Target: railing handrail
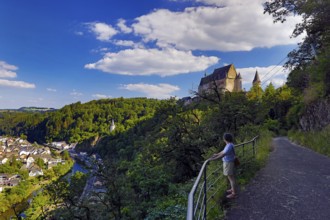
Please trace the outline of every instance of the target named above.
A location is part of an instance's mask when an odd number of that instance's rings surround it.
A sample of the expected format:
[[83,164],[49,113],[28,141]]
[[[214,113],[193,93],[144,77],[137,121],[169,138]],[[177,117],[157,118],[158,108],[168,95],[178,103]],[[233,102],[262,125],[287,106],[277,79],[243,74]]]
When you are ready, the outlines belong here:
[[233,146],[236,147],[237,147],[247,144],[254,142],[259,136],[255,136],[254,138],[249,141],[245,142],[235,145]]
[[189,219],[193,219],[193,206],[194,208],[193,201],[194,195],[196,191],[196,189],[201,178],[204,172],[206,165],[212,160],[208,159],[203,163],[203,164],[200,171],[190,192],[188,197],[187,220]]
[[[207,165],[211,160],[212,162],[211,158],[207,158],[209,159],[205,160],[198,175],[190,192],[188,198],[187,217],[186,219],[189,220],[193,220],[194,218],[194,195],[204,172],[206,169]],[[255,137],[249,141],[235,145],[234,146],[234,147],[238,147],[246,145],[256,141],[256,139],[260,136],[257,136]]]

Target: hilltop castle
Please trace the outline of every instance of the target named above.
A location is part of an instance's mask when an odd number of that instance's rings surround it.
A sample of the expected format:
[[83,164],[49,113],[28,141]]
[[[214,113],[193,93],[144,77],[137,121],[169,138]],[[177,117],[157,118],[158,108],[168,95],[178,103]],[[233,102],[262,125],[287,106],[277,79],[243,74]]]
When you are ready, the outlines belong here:
[[[239,72],[238,75],[233,64],[231,64],[214,70],[214,72],[210,75],[203,77],[200,82],[198,89],[198,93],[200,94],[205,93],[211,93],[216,89],[219,91],[224,92],[228,91],[229,92],[238,92],[242,91],[242,78]],[[259,86],[261,83],[257,70],[253,81],[253,85],[257,83]]]

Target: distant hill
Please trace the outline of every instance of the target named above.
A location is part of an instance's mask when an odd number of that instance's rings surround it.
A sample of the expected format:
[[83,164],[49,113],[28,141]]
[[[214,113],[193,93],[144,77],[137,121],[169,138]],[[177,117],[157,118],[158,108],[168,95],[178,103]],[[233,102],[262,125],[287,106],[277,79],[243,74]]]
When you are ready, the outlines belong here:
[[15,112],[45,112],[54,111],[58,110],[54,108],[38,107],[22,107],[18,109],[0,109],[0,112],[6,111]]

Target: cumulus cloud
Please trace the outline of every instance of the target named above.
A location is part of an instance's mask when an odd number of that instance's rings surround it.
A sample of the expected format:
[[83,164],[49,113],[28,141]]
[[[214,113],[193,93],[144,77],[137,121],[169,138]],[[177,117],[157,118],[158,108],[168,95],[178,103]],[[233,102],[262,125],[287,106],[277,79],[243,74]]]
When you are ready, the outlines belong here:
[[14,81],[2,79],[0,79],[0,86],[12,87],[17,88],[24,88],[28,89],[35,88],[35,84],[33,84],[21,81]]
[[168,84],[156,84],[158,85],[152,84],[139,83],[137,84],[129,84],[123,85],[119,88],[131,91],[138,92],[145,94],[148,98],[152,98],[163,99],[169,98],[174,95],[172,93],[181,89],[177,86]]
[[252,85],[252,82],[254,78],[256,71],[258,71],[258,74],[261,80],[262,85],[265,86],[272,82],[275,87],[278,87],[283,85],[286,81],[289,71],[290,70],[285,69],[281,66],[272,65],[267,67],[263,67],[255,66],[257,67],[237,68],[236,71],[240,73],[241,73],[243,87],[248,90]]
[[[192,51],[197,50],[205,51],[209,50],[218,51],[248,51],[260,47],[271,47],[279,45],[295,44],[302,39],[291,39],[290,36],[295,24],[301,21],[301,16],[289,17],[285,23],[273,23],[273,17],[263,13],[263,5],[264,0],[253,0],[249,1],[233,0],[186,0],[192,2],[197,2],[199,6],[186,8],[182,11],[173,11],[166,9],[157,9],[147,14],[136,18],[128,25],[124,19],[119,19],[116,26],[119,32],[134,35],[136,37],[141,37],[141,42],[136,42],[129,40],[125,40],[111,39],[117,32],[113,27],[103,23],[89,23],[94,25],[94,31],[99,38],[120,46],[130,47],[133,49],[126,49],[116,52],[112,52],[104,53],[102,59],[84,66],[88,69],[96,69],[108,73],[127,75],[150,75],[169,76],[178,74],[202,71],[219,62],[219,58],[211,56],[198,56],[193,54]],[[111,27],[113,33],[104,37],[101,26]],[[96,24],[100,26],[96,32]]]
[[[13,65],[12,65],[0,60],[0,77],[3,78],[16,78],[17,76],[16,72],[13,71],[19,70],[17,69],[19,68]],[[21,81],[16,81],[10,80],[0,79],[0,86],[12,87],[17,88],[26,88],[28,89],[35,88],[35,84],[25,82]]]
[[4,61],[0,61],[0,77],[7,78],[13,78],[17,77],[16,71],[15,73],[14,71],[18,70],[18,67],[9,64]]
[[98,99],[102,99],[111,98],[111,96],[109,96],[102,94],[93,94],[92,97]]
[[271,16],[263,14],[262,0],[243,1],[233,0],[220,1],[210,0],[203,0],[204,3],[215,4],[222,7],[195,7],[187,8],[181,12],[175,12],[165,9],[156,10],[146,15],[141,16],[135,19],[135,23],[132,26],[134,33],[141,36],[145,42],[155,42],[160,47],[174,46],[178,49],[191,50],[197,49],[202,50],[235,51],[248,51],[257,47],[272,47],[278,45],[284,45],[296,43],[301,39],[289,39],[294,26],[301,18],[297,16],[295,17],[289,17],[285,23],[278,23],[274,24]]
[[111,38],[118,33],[118,31],[110,25],[105,23],[99,22],[91,22],[93,23],[88,23],[86,24],[91,32],[95,34],[97,39],[101,41],[110,41]]
[[132,28],[131,28],[126,25],[126,21],[123,19],[119,19],[117,25],[122,32],[125,33],[130,33],[132,32]]
[[161,50],[155,49],[148,49],[136,48],[134,49],[129,49],[120,51],[117,53],[106,53],[104,57],[95,63],[86,64],[84,68],[91,69],[96,69],[104,72],[125,75],[158,75],[163,77],[166,76],[176,75],[182,73],[187,73],[205,70],[208,66],[216,64],[219,60],[217,57],[195,56],[189,51],[181,51],[171,48]]

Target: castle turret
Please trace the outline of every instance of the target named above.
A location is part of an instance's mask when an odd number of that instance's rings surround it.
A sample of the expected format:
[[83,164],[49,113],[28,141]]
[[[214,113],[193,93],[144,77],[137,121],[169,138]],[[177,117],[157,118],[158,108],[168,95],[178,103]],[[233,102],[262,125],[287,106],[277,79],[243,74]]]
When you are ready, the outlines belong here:
[[235,79],[235,87],[234,91],[237,92],[243,91],[242,90],[242,78],[240,73],[238,73]]

